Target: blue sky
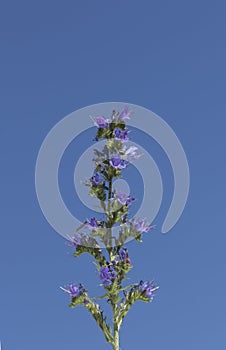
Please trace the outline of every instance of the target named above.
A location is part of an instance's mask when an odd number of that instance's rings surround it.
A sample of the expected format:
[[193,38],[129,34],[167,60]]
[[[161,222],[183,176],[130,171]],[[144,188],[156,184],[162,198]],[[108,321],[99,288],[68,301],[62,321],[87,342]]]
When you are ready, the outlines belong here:
[[[159,148],[150,140],[150,152],[160,168],[164,183],[164,194],[162,207],[155,221],[157,229],[145,236],[143,244],[132,242],[127,245],[134,268],[130,274],[131,282],[154,277],[161,287],[152,305],[138,302],[131,310],[122,328],[120,348],[134,350],[141,346],[157,349],[226,349],[225,276],[225,248],[226,242],[224,225],[225,209],[225,81],[226,76],[225,17],[226,4],[222,1],[113,1],[46,1],[32,2],[20,0],[1,3],[0,15],[0,36],[1,54],[0,76],[1,102],[0,106],[1,126],[1,192],[0,337],[3,349],[21,349],[25,350],[79,348],[110,348],[91,317],[82,307],[72,310],[68,308],[69,297],[59,290],[59,286],[72,281],[81,281],[94,293],[99,292],[98,278],[90,257],[85,255],[76,260],[69,254],[63,238],[50,227],[42,214],[36,196],[34,182],[35,163],[39,149],[46,135],[53,126],[70,112],[95,103],[110,101],[121,101],[144,106],[161,116],[174,130],[182,143],[188,158],[191,175],[191,188],[185,211],[176,226],[166,236],[159,232],[167,210],[172,189],[172,173],[166,158]],[[72,188],[73,175],[62,169],[61,185]],[[71,194],[65,189],[65,200],[73,205]]]

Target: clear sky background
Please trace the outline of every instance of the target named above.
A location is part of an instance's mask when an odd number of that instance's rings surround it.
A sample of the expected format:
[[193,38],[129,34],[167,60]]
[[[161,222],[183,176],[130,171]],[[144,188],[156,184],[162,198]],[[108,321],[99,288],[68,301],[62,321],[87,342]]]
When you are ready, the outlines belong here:
[[[123,101],[143,106],[158,114],[174,129],[187,154],[191,175],[191,187],[188,202],[182,217],[174,228],[165,236],[160,231],[173,190],[172,171],[166,156],[151,139],[148,147],[162,174],[164,185],[163,205],[154,222],[158,227],[144,237],[143,245],[131,241],[128,246],[134,268],[130,274],[131,282],[154,277],[160,287],[153,304],[137,302],[128,314],[121,332],[121,349],[126,350],[144,349],[222,350],[226,348],[226,296],[225,251],[226,242],[225,219],[225,181],[226,177],[225,154],[225,132],[226,24],[225,19],[226,5],[224,1],[126,1],[50,1],[14,1],[2,1],[0,8],[0,97],[1,194],[0,295],[0,337],[3,350],[110,349],[94,321],[84,308],[68,309],[69,298],[58,287],[73,281],[84,283],[93,295],[102,292],[91,258],[85,255],[76,260],[62,237],[49,226],[40,209],[35,193],[34,176],[37,154],[45,136],[54,125],[69,113],[91,104],[109,101]],[[79,150],[74,147],[70,157],[63,162],[60,179],[65,201],[75,214],[79,204],[73,190],[73,171]]]

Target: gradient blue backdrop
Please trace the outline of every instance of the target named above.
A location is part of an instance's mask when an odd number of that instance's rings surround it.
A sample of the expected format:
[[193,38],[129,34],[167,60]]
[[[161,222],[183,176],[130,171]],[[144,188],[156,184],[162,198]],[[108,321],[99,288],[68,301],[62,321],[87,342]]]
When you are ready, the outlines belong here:
[[[87,105],[108,101],[124,101],[144,106],[158,114],[170,124],[181,141],[188,157],[191,174],[191,187],[189,199],[183,215],[173,230],[166,235],[160,234],[160,228],[167,210],[172,193],[172,172],[166,157],[153,141],[149,140],[150,152],[160,168],[164,182],[164,201],[159,214],[155,221],[158,229],[145,236],[143,245],[133,242],[129,243],[130,255],[134,268],[130,276],[132,281],[155,277],[161,288],[152,304],[138,303],[132,308],[122,328],[121,337],[121,349],[132,350],[140,348],[161,350],[166,349],[201,350],[226,349],[225,262],[225,180],[226,176],[225,157],[225,82],[226,74],[225,17],[226,5],[224,1],[162,1],[63,1],[14,1],[2,2],[0,11],[1,43],[0,66],[1,102],[0,106],[1,193],[0,337],[3,350],[74,349],[110,349],[90,315],[82,307],[71,310],[67,307],[69,300],[68,296],[59,290],[59,286],[72,281],[83,281],[92,293],[101,292],[97,274],[89,256],[74,259],[64,241],[48,224],[42,214],[37,201],[34,184],[34,174],[36,158],[42,141],[51,128],[68,113]],[[66,163],[69,170],[62,168],[61,187],[72,187],[72,192],[65,189],[65,200],[73,206],[73,174],[74,160],[73,155]],[[74,206],[79,206],[75,199]]]

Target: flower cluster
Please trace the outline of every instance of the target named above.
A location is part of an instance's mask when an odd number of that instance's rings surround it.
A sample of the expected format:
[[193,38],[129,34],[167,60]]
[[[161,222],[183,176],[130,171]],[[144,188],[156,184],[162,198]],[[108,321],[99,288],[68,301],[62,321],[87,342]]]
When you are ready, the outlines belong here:
[[132,196],[125,194],[127,193],[121,192],[115,192],[113,195],[112,201],[117,202],[122,205],[126,205],[128,206],[132,204],[135,200],[136,199]]
[[141,280],[138,287],[140,292],[146,296],[149,300],[153,300],[154,295],[153,292],[159,289],[159,286],[155,286],[153,281],[143,281]]
[[114,139],[117,140],[122,141],[120,142],[125,142],[129,141],[128,132],[128,130],[121,130],[121,129],[117,127],[117,128],[114,129]]
[[[87,219],[82,224],[75,232],[74,236],[69,238],[69,244],[75,249],[74,256],[76,257],[84,253],[90,253],[95,259],[95,266],[97,267],[101,284],[105,289],[105,294],[99,298],[106,298],[111,305],[113,311],[114,333],[111,332],[111,328],[95,300],[90,298],[88,292],[81,283],[77,285],[73,283],[66,287],[61,289],[70,295],[71,299],[70,307],[74,307],[80,304],[84,305],[91,314],[103,332],[107,341],[111,344],[114,350],[119,350],[118,338],[118,334],[120,326],[125,316],[132,305],[136,300],[141,300],[147,302],[153,300],[154,293],[159,287],[154,285],[153,281],[141,281],[137,283],[123,288],[123,282],[128,279],[127,274],[132,268],[127,248],[124,245],[129,238],[134,238],[141,243],[141,235],[150,231],[153,227],[148,223],[146,219],[138,218],[128,219],[128,209],[136,199],[131,195],[115,190],[113,183],[114,179],[120,178],[123,170],[128,166],[131,161],[139,159],[141,155],[137,153],[137,147],[134,146],[126,147],[125,143],[129,141],[129,131],[127,130],[125,120],[130,118],[132,113],[127,106],[120,112],[113,111],[110,119],[103,116],[98,116],[93,119],[94,124],[97,128],[96,140],[102,139],[106,139],[106,144],[102,150],[95,150],[95,168],[93,174],[85,184],[89,187],[89,193],[100,201],[100,205],[103,210],[104,220],[99,220],[94,216]],[[108,257],[105,256],[101,250],[97,238],[105,246]],[[119,223],[118,237],[114,236],[112,228]],[[121,298],[120,293],[123,292],[125,298]],[[88,233],[79,231],[87,229]]]
[[137,218],[135,218],[131,220],[131,224],[134,229],[138,232],[141,233],[145,232],[149,232],[154,226],[149,225],[145,219]]
[[95,172],[91,178],[90,181],[93,186],[97,186],[103,184],[103,179],[102,181],[103,176],[102,178],[101,173],[97,172]]
[[119,154],[112,154],[110,160],[110,164],[113,168],[118,169],[124,169],[127,165],[127,164],[126,160],[122,158]]
[[100,270],[100,278],[102,281],[104,286],[107,287],[111,285],[116,277],[116,272],[113,266],[108,266],[106,267],[101,267]]
[[81,296],[82,295],[86,293],[86,289],[84,287],[81,283],[78,285],[76,285],[74,283],[70,284],[67,288],[60,287],[62,290],[69,294],[72,298]]
[[105,117],[99,116],[94,119],[94,123],[97,127],[102,129],[107,128],[108,128],[109,124],[109,122],[104,118]]
[[98,227],[102,227],[103,225],[103,223],[102,222],[97,220],[95,217],[91,217],[89,221],[88,219],[86,222],[86,226],[91,230],[99,229],[98,228]]
[[130,263],[130,259],[128,257],[128,252],[127,248],[124,247],[120,249],[118,255],[121,262],[125,262]]
[[[133,112],[131,110],[130,111],[128,106],[127,106],[125,106],[121,113],[118,114],[118,120],[121,120],[130,119],[131,115],[132,117]],[[116,117],[117,119],[117,115],[116,113]]]
[[72,237],[68,237],[68,239],[67,244],[72,247],[76,249],[79,246],[85,245],[87,241],[89,238],[85,233],[81,232],[82,233],[75,233]]
[[109,128],[110,124],[115,123],[122,123],[126,120],[124,119],[130,119],[130,117],[133,113],[134,112],[130,111],[128,106],[125,106],[123,110],[120,112],[113,111],[111,119],[106,119],[106,118],[102,116],[98,116],[93,119],[94,123],[98,128],[103,129]]
[[67,245],[72,247],[76,250],[78,247],[85,246],[92,246],[96,245],[96,243],[94,239],[90,236],[84,232],[77,232],[72,236],[68,236],[68,238]]

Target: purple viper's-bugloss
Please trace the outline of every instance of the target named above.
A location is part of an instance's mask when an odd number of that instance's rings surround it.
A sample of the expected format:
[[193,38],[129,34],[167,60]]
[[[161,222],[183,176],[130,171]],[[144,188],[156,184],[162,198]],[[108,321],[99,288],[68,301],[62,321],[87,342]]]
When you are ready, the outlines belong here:
[[136,231],[140,233],[145,232],[149,232],[154,226],[149,225],[145,219],[137,218],[133,218],[131,222],[132,226]]
[[153,300],[154,295],[153,292],[160,288],[158,287],[160,286],[155,286],[153,282],[154,281],[140,281],[139,286],[140,293],[141,291],[148,299]]
[[[131,218],[129,212],[130,206],[136,200],[133,196],[118,190],[116,180],[122,177],[123,170],[142,155],[137,153],[137,147],[126,144],[129,139],[129,131],[126,125],[126,120],[131,118],[132,113],[127,105],[122,111],[113,110],[109,119],[103,116],[91,117],[96,127],[96,135],[93,140],[98,141],[104,138],[105,142],[104,148],[94,148],[94,169],[85,184],[89,189],[89,195],[96,198],[100,204],[93,208],[93,213],[76,229],[73,237],[68,237],[68,244],[74,248],[74,257],[78,257],[84,253],[88,253],[95,259],[94,264],[98,271],[99,283],[106,290],[96,297],[91,297],[82,284],[71,283],[66,287],[59,287],[66,293],[70,295],[71,299],[70,307],[74,308],[78,305],[84,305],[102,331],[107,342],[112,346],[113,350],[119,350],[119,333],[122,322],[133,304],[138,300],[149,302],[153,300],[154,293],[159,287],[152,281],[145,280],[125,286],[124,282],[128,280],[127,274],[133,268],[126,245],[127,240],[134,239],[138,242],[142,242],[142,233],[150,231],[153,227],[144,218]],[[112,309],[112,325],[108,323],[100,306],[96,301],[105,299]],[[97,207],[101,210],[101,220],[97,219],[94,212]]]
[[110,163],[111,166],[116,169],[122,169],[126,167],[127,165],[126,160],[122,158],[117,154],[115,154],[111,156]]
[[97,116],[99,117],[94,118],[94,124],[99,128],[108,128],[109,124],[107,120],[103,117],[101,116]]
[[98,228],[98,226],[99,226],[97,221],[95,217],[90,218],[92,219],[86,221],[86,224],[88,228],[92,230]]
[[100,278],[103,283],[104,286],[106,287],[111,285],[113,281],[116,277],[116,273],[114,268],[112,267],[101,267],[100,270]]
[[130,119],[131,115],[132,117],[133,112],[130,110],[129,109],[128,105],[127,107],[126,105],[120,114],[119,112],[118,120],[121,120]]
[[86,291],[83,285],[82,284],[76,285],[73,283],[71,284],[66,288],[61,287],[62,290],[69,294],[72,298],[76,297],[80,297],[79,296],[84,294]]
[[122,205],[128,205],[128,206],[132,204],[135,200],[136,199],[132,196],[125,194],[127,193],[121,192],[118,192],[114,193],[114,198],[113,196],[112,200],[116,200]]
[[134,146],[133,146],[129,147],[129,148],[125,150],[125,156],[128,161],[131,161],[139,159],[142,155],[143,154],[137,154],[136,152],[138,148]]
[[114,139],[122,142],[126,142],[129,141],[128,132],[127,130],[122,130],[119,128],[115,128],[114,131]]
[[126,261],[128,257],[128,253],[127,248],[123,247],[119,250],[119,253],[118,254],[120,261],[125,262],[126,262]]
[[102,184],[101,177],[100,173],[99,172],[95,172],[91,178],[90,181],[93,186],[98,186],[96,185]]

